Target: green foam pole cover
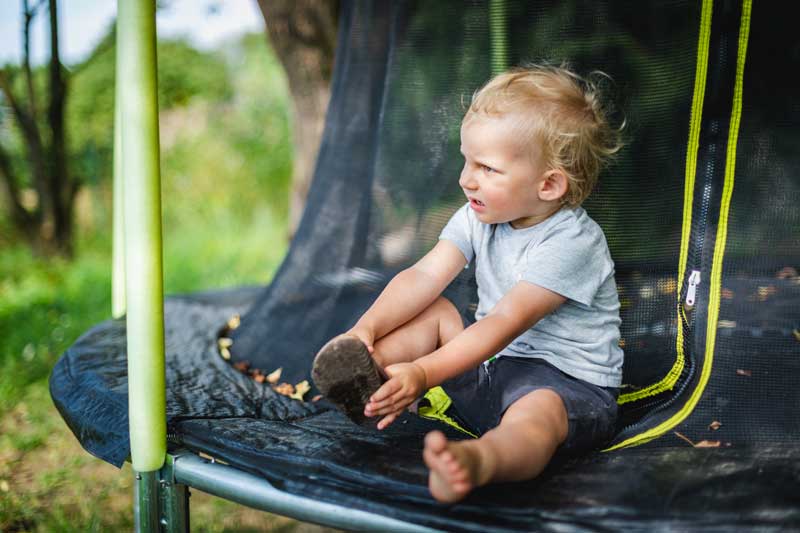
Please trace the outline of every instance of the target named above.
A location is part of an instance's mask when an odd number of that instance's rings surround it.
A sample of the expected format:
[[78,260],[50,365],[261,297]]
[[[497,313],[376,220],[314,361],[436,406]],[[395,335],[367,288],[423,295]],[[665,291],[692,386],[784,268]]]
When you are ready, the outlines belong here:
[[491,0],[489,7],[489,16],[491,47],[491,63],[492,75],[496,75],[508,69],[508,43],[507,20],[507,6],[505,0]]
[[[115,83],[114,145],[113,166],[113,221],[112,226],[113,230],[112,237],[112,318],[120,318],[126,313],[125,288],[124,220],[124,203],[122,167],[122,140],[121,95],[122,83]],[[120,66],[122,62],[120,58],[122,46],[116,46],[116,80],[121,79]]]
[[132,469],[141,472],[157,470],[163,465],[166,449],[165,379],[162,252],[156,59],[155,0],[119,0],[117,25],[120,67],[122,136],[122,162],[124,185],[125,259],[127,315],[127,345],[129,384],[129,412]]

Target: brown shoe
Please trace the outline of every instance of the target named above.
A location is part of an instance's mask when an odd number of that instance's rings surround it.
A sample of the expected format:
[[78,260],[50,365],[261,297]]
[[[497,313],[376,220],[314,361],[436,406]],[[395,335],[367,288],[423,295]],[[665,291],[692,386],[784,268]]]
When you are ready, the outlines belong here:
[[313,381],[324,397],[333,403],[349,418],[357,424],[364,424],[368,419],[364,414],[364,408],[370,397],[378,390],[385,380],[380,369],[361,340],[351,335],[341,335],[334,338],[321,348],[314,360],[311,373]]

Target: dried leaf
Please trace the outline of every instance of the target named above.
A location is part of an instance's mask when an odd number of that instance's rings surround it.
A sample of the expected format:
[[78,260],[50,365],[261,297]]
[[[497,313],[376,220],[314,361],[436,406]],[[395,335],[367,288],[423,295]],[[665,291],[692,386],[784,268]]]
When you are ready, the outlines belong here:
[[235,314],[228,320],[227,325],[227,327],[232,330],[234,330],[238,328],[241,322],[240,316],[239,314]]
[[693,446],[696,448],[717,448],[721,446],[721,442],[719,441],[703,440],[698,442]]
[[262,374],[258,373],[253,376],[255,381],[259,383],[264,383],[264,382],[266,379],[266,377]]
[[775,286],[769,285],[771,286],[762,286],[758,287],[758,297],[759,301],[765,301],[778,292]]
[[267,375],[266,380],[271,384],[277,384],[281,376],[282,372],[282,367],[279,367],[279,368]]
[[713,420],[708,427],[710,429],[714,431],[718,430],[722,425],[719,421]]
[[695,443],[687,437],[684,435],[676,431],[672,433],[676,434],[675,435],[688,443],[692,446],[694,447],[695,445]]
[[230,360],[231,356],[230,351],[226,348],[220,348],[220,353],[224,360]]
[[798,277],[798,271],[792,267],[788,266],[783,268],[775,275],[779,279],[790,279]]
[[276,392],[283,395],[290,396],[294,393],[294,389],[293,385],[285,382],[273,387]]
[[723,288],[721,292],[721,295],[723,299],[730,300],[734,298],[735,294],[732,290],[727,288]]
[[229,348],[231,347],[233,343],[232,339],[225,337],[220,337],[218,340],[218,345],[220,349],[225,348]]
[[234,368],[235,368],[241,372],[245,373],[249,370],[250,365],[249,361],[240,361],[233,364]]
[[792,333],[796,340],[800,341],[800,330],[796,329],[794,329]]
[[752,376],[752,372],[751,370],[741,369],[737,369],[736,371],[737,375],[743,376],[750,377]]
[[313,397],[311,401],[314,402],[316,402],[322,399],[323,396],[320,394],[318,394]]
[[307,380],[305,380],[295,385],[295,392],[290,395],[291,398],[302,401],[305,394],[310,390],[310,386]]

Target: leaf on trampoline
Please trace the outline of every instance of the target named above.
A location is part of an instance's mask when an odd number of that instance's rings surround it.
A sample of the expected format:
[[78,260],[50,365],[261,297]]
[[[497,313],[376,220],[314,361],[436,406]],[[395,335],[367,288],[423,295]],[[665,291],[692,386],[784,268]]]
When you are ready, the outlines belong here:
[[231,358],[231,354],[228,348],[220,348],[220,355],[226,360],[230,360]]
[[690,444],[690,445],[694,447],[695,446],[694,442],[684,435],[676,431],[672,432],[678,437],[683,440]]
[[323,396],[320,394],[316,395],[311,399],[311,402],[316,402],[322,399]]
[[721,295],[723,299],[730,300],[734,298],[735,294],[732,290],[727,288],[723,288],[721,292]]
[[257,382],[260,383],[264,383],[266,380],[266,376],[265,376],[259,372],[255,372],[253,375],[253,379]]
[[234,330],[238,328],[241,323],[240,315],[239,314],[235,314],[227,321],[227,326],[230,330]]
[[719,429],[722,425],[719,421],[715,420],[711,422],[708,427],[712,430],[715,431]]
[[273,387],[273,391],[274,390],[278,393],[283,395],[290,396],[295,393],[294,386],[285,382]]
[[694,444],[694,448],[717,448],[721,446],[721,441],[715,440],[703,440]]
[[800,330],[796,329],[794,329],[792,333],[793,333],[794,338],[799,341],[800,341]]
[[736,371],[737,375],[743,376],[750,377],[752,376],[752,372],[751,370],[743,369],[737,369]]
[[281,376],[282,372],[282,367],[279,367],[279,368],[275,370],[266,376],[266,379],[269,383],[274,385],[277,384]]
[[220,349],[226,348],[224,349],[226,349],[231,347],[233,343],[232,339],[225,337],[220,337],[218,340],[218,345]]
[[246,373],[247,373],[249,369],[250,365],[250,361],[245,360],[234,363],[233,367],[241,372]]
[[305,394],[310,390],[310,386],[307,380],[305,380],[295,385],[295,392],[290,395],[291,398],[302,401]]
[[758,300],[762,302],[766,301],[772,296],[777,293],[777,289],[773,284],[768,286],[759,286],[757,290],[758,294]]

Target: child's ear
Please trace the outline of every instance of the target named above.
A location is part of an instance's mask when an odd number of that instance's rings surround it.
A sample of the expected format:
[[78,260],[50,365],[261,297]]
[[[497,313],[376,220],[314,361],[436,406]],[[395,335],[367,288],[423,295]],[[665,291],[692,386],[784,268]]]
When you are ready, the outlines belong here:
[[557,169],[553,169],[545,172],[539,186],[539,198],[544,201],[556,201],[564,197],[568,190],[569,182],[564,172]]

